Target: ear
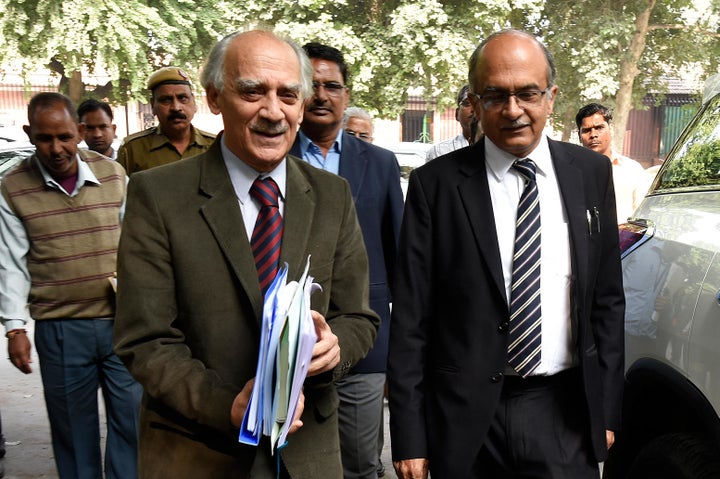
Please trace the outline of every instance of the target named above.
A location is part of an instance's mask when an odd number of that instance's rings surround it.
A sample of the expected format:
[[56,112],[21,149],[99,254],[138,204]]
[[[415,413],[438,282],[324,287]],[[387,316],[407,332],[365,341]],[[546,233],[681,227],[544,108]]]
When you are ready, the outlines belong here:
[[554,103],[558,92],[558,87],[557,85],[553,85],[547,95],[548,95],[548,114],[551,114],[553,110]]
[[77,126],[78,134],[78,136],[82,142],[83,138],[84,140],[84,136],[86,129],[86,127],[84,123],[79,123]]
[[218,90],[214,86],[213,84],[209,84],[206,89],[206,100],[211,111],[211,112],[216,115],[221,113],[218,102],[220,94]]
[[26,134],[28,136],[29,140],[33,145],[35,144],[31,133],[31,127],[28,125],[23,125],[23,130]]

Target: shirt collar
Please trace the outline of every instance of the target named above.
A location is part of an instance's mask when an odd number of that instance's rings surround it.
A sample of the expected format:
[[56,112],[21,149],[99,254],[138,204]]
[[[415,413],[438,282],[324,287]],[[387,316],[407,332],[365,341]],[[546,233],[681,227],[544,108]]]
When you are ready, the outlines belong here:
[[[86,183],[92,183],[100,186],[101,183],[94,174],[86,162],[82,161],[79,154],[76,154],[76,160],[78,163],[78,176],[74,192],[70,192],[70,196],[74,196]],[[42,164],[37,155],[34,155],[35,162],[38,167],[41,174],[46,185],[54,188],[61,189],[60,185],[50,174]]]
[[270,176],[278,186],[280,193],[280,199],[284,202],[286,187],[286,176],[287,178],[286,164],[287,158],[283,159],[270,173],[260,173],[233,153],[227,146],[225,142],[225,137],[223,134],[220,144],[223,158],[237,197],[242,205],[248,200],[250,188],[255,180],[259,177],[265,178]]
[[[210,145],[214,140],[206,137],[197,129],[191,124],[190,127],[190,134],[191,138],[188,147],[197,145],[204,146]],[[169,138],[163,133],[160,125],[158,124],[155,128],[155,134],[152,140],[151,150],[159,148],[171,143]]]
[[[301,158],[305,158],[307,152],[311,145],[315,145],[309,137],[301,130],[298,131],[298,136],[300,140],[300,152]],[[333,144],[333,149],[340,155],[342,148],[342,137],[343,129],[340,129]]]
[[616,151],[613,149],[611,152],[612,157],[611,158],[611,163],[615,165],[621,166],[625,163],[628,158],[620,154]]
[[528,158],[532,160],[536,166],[536,173],[542,176],[546,176],[552,170],[551,157],[548,140],[545,135],[532,152],[523,158],[519,158],[504,151],[499,148],[485,135],[484,139],[486,161],[492,173],[499,182],[502,182],[505,175],[510,169],[515,161],[519,159]]

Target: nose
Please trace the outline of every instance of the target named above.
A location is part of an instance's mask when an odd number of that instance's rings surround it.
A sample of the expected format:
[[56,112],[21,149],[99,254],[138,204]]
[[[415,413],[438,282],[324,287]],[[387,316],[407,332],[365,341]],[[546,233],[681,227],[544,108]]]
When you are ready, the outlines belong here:
[[503,111],[506,116],[512,118],[516,118],[524,114],[524,110],[519,104],[515,95],[510,95],[507,100],[503,108]]
[[313,85],[313,100],[319,103],[324,103],[328,99],[327,91],[323,84]]
[[281,102],[279,98],[276,93],[271,93],[267,95],[266,94],[263,105],[260,111],[261,116],[266,119],[274,122],[282,120],[284,116],[281,106]]
[[50,146],[52,154],[58,155],[62,154],[63,150],[63,143],[61,140],[57,139],[53,139]]

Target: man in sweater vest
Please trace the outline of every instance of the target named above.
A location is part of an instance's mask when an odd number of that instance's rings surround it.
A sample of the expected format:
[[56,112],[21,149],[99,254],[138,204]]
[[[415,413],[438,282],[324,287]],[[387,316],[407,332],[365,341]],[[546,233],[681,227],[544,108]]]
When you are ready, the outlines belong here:
[[117,247],[126,193],[126,174],[120,165],[92,151],[78,150],[82,132],[74,106],[68,98],[57,93],[39,93],[31,99],[28,109],[29,125],[23,128],[36,148],[35,154],[5,174],[0,186],[0,318],[7,331],[9,360],[24,374],[31,373],[31,344],[24,328],[28,312],[35,321],[35,343],[39,360],[56,464],[60,478],[101,478],[103,469],[100,441],[97,389],[102,388],[107,416],[107,435],[105,459],[106,479],[136,477],[139,402],[143,391],[113,352],[113,329],[115,306],[113,286]]

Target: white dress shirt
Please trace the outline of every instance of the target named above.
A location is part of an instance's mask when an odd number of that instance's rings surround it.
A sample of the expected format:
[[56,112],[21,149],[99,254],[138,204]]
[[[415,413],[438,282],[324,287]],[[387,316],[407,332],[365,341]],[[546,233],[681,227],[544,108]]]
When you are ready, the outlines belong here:
[[280,214],[284,216],[284,207],[286,187],[286,163],[287,159],[283,159],[271,172],[261,174],[230,151],[225,142],[224,135],[221,140],[221,149],[223,158],[239,203],[248,240],[252,238],[254,228],[261,205],[257,200],[251,198],[250,189],[256,178],[260,177],[264,178],[271,177],[278,186],[280,193],[278,200]]
[[614,188],[615,192],[618,224],[625,223],[629,217],[631,217],[646,195],[648,186],[645,172],[643,167],[638,162],[613,151],[612,166]]
[[[535,163],[537,172],[536,176],[541,214],[541,290],[542,332],[541,363],[532,375],[552,375],[573,366],[577,362],[573,356],[570,305],[571,268],[567,216],[563,204],[547,140],[545,137],[527,157]],[[525,178],[511,166],[518,158],[501,150],[485,136],[486,168],[498,239],[507,299],[509,304],[512,275],[512,259],[514,251],[515,225],[519,200],[525,186]]]

